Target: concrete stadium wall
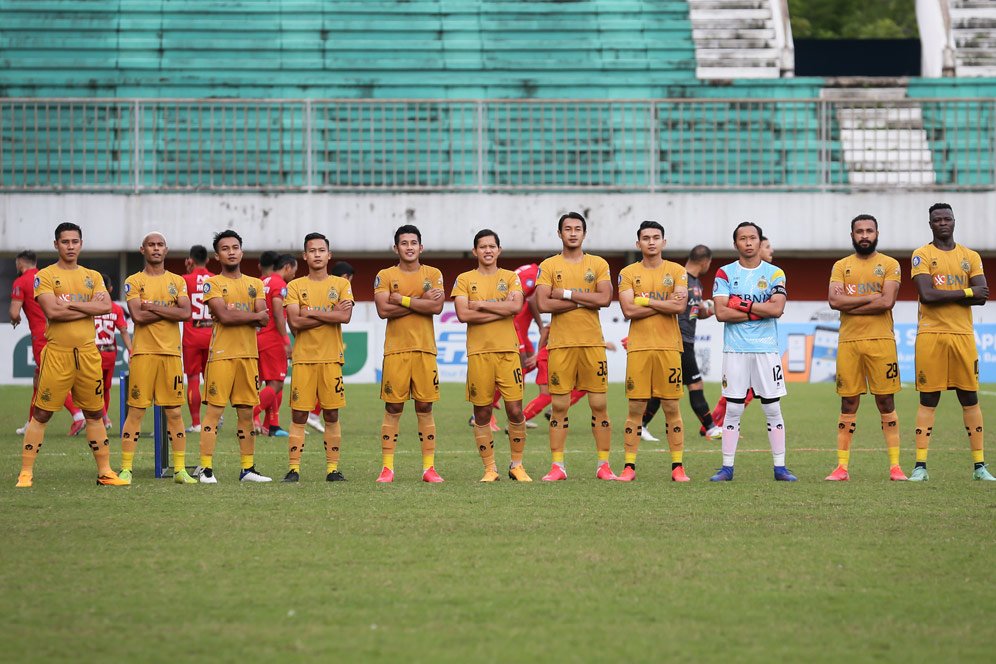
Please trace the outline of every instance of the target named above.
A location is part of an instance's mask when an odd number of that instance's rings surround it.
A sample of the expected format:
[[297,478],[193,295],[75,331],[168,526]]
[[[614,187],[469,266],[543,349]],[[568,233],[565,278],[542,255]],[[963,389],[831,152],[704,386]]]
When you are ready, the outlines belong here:
[[996,254],[996,192],[960,193],[898,192],[894,193],[730,193],[632,194],[576,193],[516,195],[510,194],[165,194],[0,194],[0,252],[9,253],[26,248],[51,252],[53,227],[62,221],[74,220],[85,229],[87,252],[133,252],[146,232],[156,229],[166,233],[173,248],[210,243],[212,233],[231,227],[239,231],[249,249],[298,250],[304,234],[317,230],[329,235],[337,253],[389,253],[394,230],[404,222],[419,225],[427,251],[466,253],[473,233],[488,226],[500,233],[506,252],[543,253],[557,248],[556,219],[569,209],[584,212],[590,224],[587,245],[594,252],[620,252],[634,250],[635,228],[644,219],[657,219],[665,226],[670,247],[686,249],[701,242],[719,250],[731,246],[731,229],[740,221],[757,221],[782,253],[824,255],[849,251],[848,222],[857,213],[870,213],[879,218],[883,245],[893,252],[911,250],[930,240],[926,209],[939,199],[951,203],[959,223],[956,234],[958,241],[983,253]]

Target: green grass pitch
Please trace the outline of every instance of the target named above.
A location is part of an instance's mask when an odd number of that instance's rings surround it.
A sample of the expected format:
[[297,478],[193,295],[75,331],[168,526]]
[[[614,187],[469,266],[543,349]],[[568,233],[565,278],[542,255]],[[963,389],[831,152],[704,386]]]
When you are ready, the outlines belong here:
[[[461,385],[445,385],[436,412],[442,485],[423,485],[411,404],[402,421],[395,485],[378,485],[380,406],[376,385],[350,386],[344,417],[343,470],[348,483],[326,484],[320,435],[309,434],[300,484],[240,485],[237,481],[238,452],[230,424],[218,441],[216,486],[179,486],[152,478],[152,443],[140,446],[133,487],[118,489],[95,486],[93,461],[83,439],[67,439],[68,414],[53,417],[31,490],[14,490],[21,445],[13,430],[25,421],[28,388],[1,388],[0,523],[2,534],[0,653],[6,661],[171,661],[187,658],[242,662],[286,658],[357,661],[594,661],[631,660],[990,661],[996,635],[994,590],[996,487],[975,483],[960,411],[953,393],[942,396],[930,456],[931,480],[926,484],[890,483],[879,422],[870,398],[859,413],[849,484],[821,481],[835,466],[836,397],[830,385],[792,385],[784,403],[788,432],[788,465],[801,479],[793,485],[774,482],[760,407],[747,409],[735,483],[714,486],[706,479],[720,463],[719,445],[690,435],[685,458],[691,484],[671,484],[665,443],[642,443],[636,484],[606,483],[593,479],[595,455],[584,402],[572,409],[567,482],[483,485]],[[525,464],[536,481],[550,466],[545,420],[530,432]],[[260,438],[256,466],[278,480],[286,471],[285,440]],[[899,397],[904,469],[911,470],[915,393],[907,387]],[[612,385],[610,413],[614,423],[613,467],[621,470],[625,403],[620,385]],[[992,427],[996,424],[996,394],[983,392],[981,402]],[[507,439],[496,439],[500,465],[508,462]],[[193,435],[188,460],[196,463],[197,435]],[[685,423],[695,422],[683,399]],[[121,449],[112,443],[114,467]],[[659,416],[650,430],[663,432]]]

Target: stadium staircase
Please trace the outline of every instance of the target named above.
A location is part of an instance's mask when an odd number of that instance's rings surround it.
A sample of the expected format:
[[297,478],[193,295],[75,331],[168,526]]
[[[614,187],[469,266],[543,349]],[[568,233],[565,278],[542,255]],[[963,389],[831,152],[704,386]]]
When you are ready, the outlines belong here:
[[996,3],[992,0],[950,0],[951,37],[954,44],[955,71],[958,77],[996,77]]
[[905,86],[890,87],[843,87],[825,88],[821,93],[821,98],[837,101],[834,107],[842,155],[849,183],[856,186],[869,185],[918,186],[935,184],[935,177],[930,146],[925,129],[922,109],[916,104],[894,104],[907,98]]
[[696,77],[705,79],[780,78],[784,68],[791,72],[791,56],[784,53],[778,35],[784,24],[777,21],[776,12],[781,9],[780,0],[688,0],[696,54]]

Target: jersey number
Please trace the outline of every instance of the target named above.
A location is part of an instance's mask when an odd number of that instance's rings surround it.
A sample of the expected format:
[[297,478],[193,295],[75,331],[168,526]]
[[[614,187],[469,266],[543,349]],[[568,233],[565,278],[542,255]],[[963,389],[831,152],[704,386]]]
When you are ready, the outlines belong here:
[[336,378],[335,388],[334,389],[335,393],[340,395],[344,394],[343,378],[341,376]]
[[885,377],[890,380],[897,378],[898,374],[898,363],[887,363],[886,368],[886,372]]
[[681,368],[676,368],[672,367],[669,374],[668,383],[677,385],[681,383],[682,379],[682,372]]
[[779,364],[772,368],[773,377],[773,381],[778,382],[783,380],[783,375],[782,368]]
[[99,396],[103,394],[103,380],[101,379],[97,379],[96,384],[95,395]]
[[523,381],[522,372],[522,368],[516,368],[514,371],[514,380],[517,385],[522,385]]
[[598,368],[596,374],[597,376],[602,377],[607,376],[607,361],[598,361]]

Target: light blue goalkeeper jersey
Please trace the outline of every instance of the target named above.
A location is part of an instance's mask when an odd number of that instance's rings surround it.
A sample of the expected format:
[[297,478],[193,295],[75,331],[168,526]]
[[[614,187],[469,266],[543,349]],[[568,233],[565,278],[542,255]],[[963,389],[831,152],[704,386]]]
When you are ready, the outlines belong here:
[[[777,290],[784,293],[786,278],[783,270],[769,263],[762,261],[758,267],[751,269],[745,268],[737,261],[722,267],[718,270],[714,281],[713,296],[738,296],[743,299],[755,302],[767,302]],[[778,353],[777,319],[767,318],[759,320],[734,323],[727,322],[724,326],[724,352],[751,353]]]

